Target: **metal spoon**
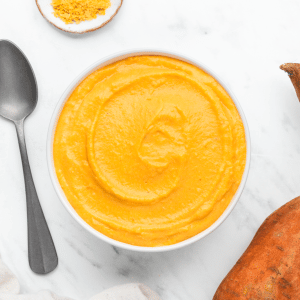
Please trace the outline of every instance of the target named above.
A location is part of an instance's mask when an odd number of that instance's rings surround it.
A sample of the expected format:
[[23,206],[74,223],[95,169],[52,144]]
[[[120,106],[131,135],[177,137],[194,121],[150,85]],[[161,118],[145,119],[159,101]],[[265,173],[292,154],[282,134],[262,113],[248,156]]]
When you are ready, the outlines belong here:
[[5,40],[0,40],[0,114],[1,116],[14,122],[16,128],[21,155],[25,182],[27,206],[28,230],[28,246],[29,264],[33,272],[40,274],[46,274],[54,270],[58,264],[58,260],[55,247],[40,204],[33,180],[28,159],[26,148],[24,130],[24,121],[28,115],[30,115],[35,108],[37,103],[37,83],[32,69],[27,59],[20,49],[10,42]]

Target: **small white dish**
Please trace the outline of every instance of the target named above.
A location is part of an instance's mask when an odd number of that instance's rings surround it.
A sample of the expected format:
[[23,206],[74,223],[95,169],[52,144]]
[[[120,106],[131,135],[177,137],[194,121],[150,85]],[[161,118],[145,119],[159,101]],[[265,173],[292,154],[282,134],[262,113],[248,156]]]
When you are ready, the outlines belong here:
[[37,7],[44,18],[50,23],[57,28],[63,31],[77,34],[81,34],[89,32],[94,31],[104,26],[111,21],[118,12],[121,7],[123,3],[123,0],[111,0],[111,6],[106,10],[105,15],[98,15],[97,18],[89,21],[84,21],[78,24],[75,23],[71,24],[65,24],[60,18],[56,18],[53,14],[54,10],[51,4],[53,0],[36,0]]
[[[248,174],[250,165],[250,153],[251,149],[250,144],[250,135],[248,125],[245,116],[237,99],[225,83],[210,69],[198,61],[173,52],[153,50],[140,50],[136,51],[126,51],[107,57],[96,62],[78,76],[70,85],[61,97],[54,111],[50,124],[47,139],[47,160],[51,179],[57,194],[62,203],[71,215],[79,224],[96,237],[114,246],[129,250],[143,252],[163,252],[178,249],[191,244],[203,238],[215,230],[229,215],[238,201],[244,188]],[[94,229],[82,219],[68,201],[61,187],[56,174],[53,156],[53,142],[57,123],[64,106],[69,97],[76,87],[88,76],[96,70],[123,59],[134,56],[138,56],[141,55],[160,55],[175,58],[189,63],[205,71],[217,80],[227,92],[233,100],[243,122],[247,146],[246,163],[241,183],[230,204],[216,222],[204,231],[186,240],[172,245],[157,247],[149,247],[135,246],[112,239]]]

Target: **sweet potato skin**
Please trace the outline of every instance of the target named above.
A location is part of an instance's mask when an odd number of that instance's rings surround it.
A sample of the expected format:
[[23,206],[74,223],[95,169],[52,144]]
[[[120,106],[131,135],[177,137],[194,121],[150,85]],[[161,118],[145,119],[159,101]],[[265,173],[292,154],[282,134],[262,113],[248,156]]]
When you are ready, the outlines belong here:
[[300,197],[297,197],[280,208],[273,213],[266,219],[258,230],[252,241],[247,249],[219,286],[214,296],[213,300],[232,300],[236,299],[259,300],[300,300]]

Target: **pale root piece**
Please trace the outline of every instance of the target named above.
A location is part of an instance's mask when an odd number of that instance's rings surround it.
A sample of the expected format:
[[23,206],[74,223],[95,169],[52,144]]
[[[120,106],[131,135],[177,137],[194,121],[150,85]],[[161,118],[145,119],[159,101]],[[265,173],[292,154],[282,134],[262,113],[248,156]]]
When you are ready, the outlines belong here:
[[295,89],[297,96],[300,102],[300,64],[298,63],[287,63],[282,65],[281,64],[280,69],[281,69],[288,73],[289,76]]
[[266,219],[257,232],[248,248],[222,282],[216,292],[214,296],[213,300],[236,300],[241,299],[246,300],[287,300],[291,299],[300,300],[300,228],[299,224],[300,216],[300,197],[297,197],[277,210]]

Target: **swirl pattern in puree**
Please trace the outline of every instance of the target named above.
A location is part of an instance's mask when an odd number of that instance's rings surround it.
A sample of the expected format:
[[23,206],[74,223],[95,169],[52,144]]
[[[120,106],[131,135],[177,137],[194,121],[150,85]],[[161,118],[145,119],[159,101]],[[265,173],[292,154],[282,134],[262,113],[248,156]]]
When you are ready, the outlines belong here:
[[243,124],[233,101],[219,83],[212,77],[193,65],[175,59],[162,56],[136,56],[119,61],[95,71],[80,83],[66,102],[59,119],[55,134],[53,150],[56,174],[68,200],[80,216],[91,226],[100,232],[116,240],[138,246],[159,246],[177,243],[195,235],[209,227],[221,216],[233,197],[241,181],[246,161],[246,144]]

